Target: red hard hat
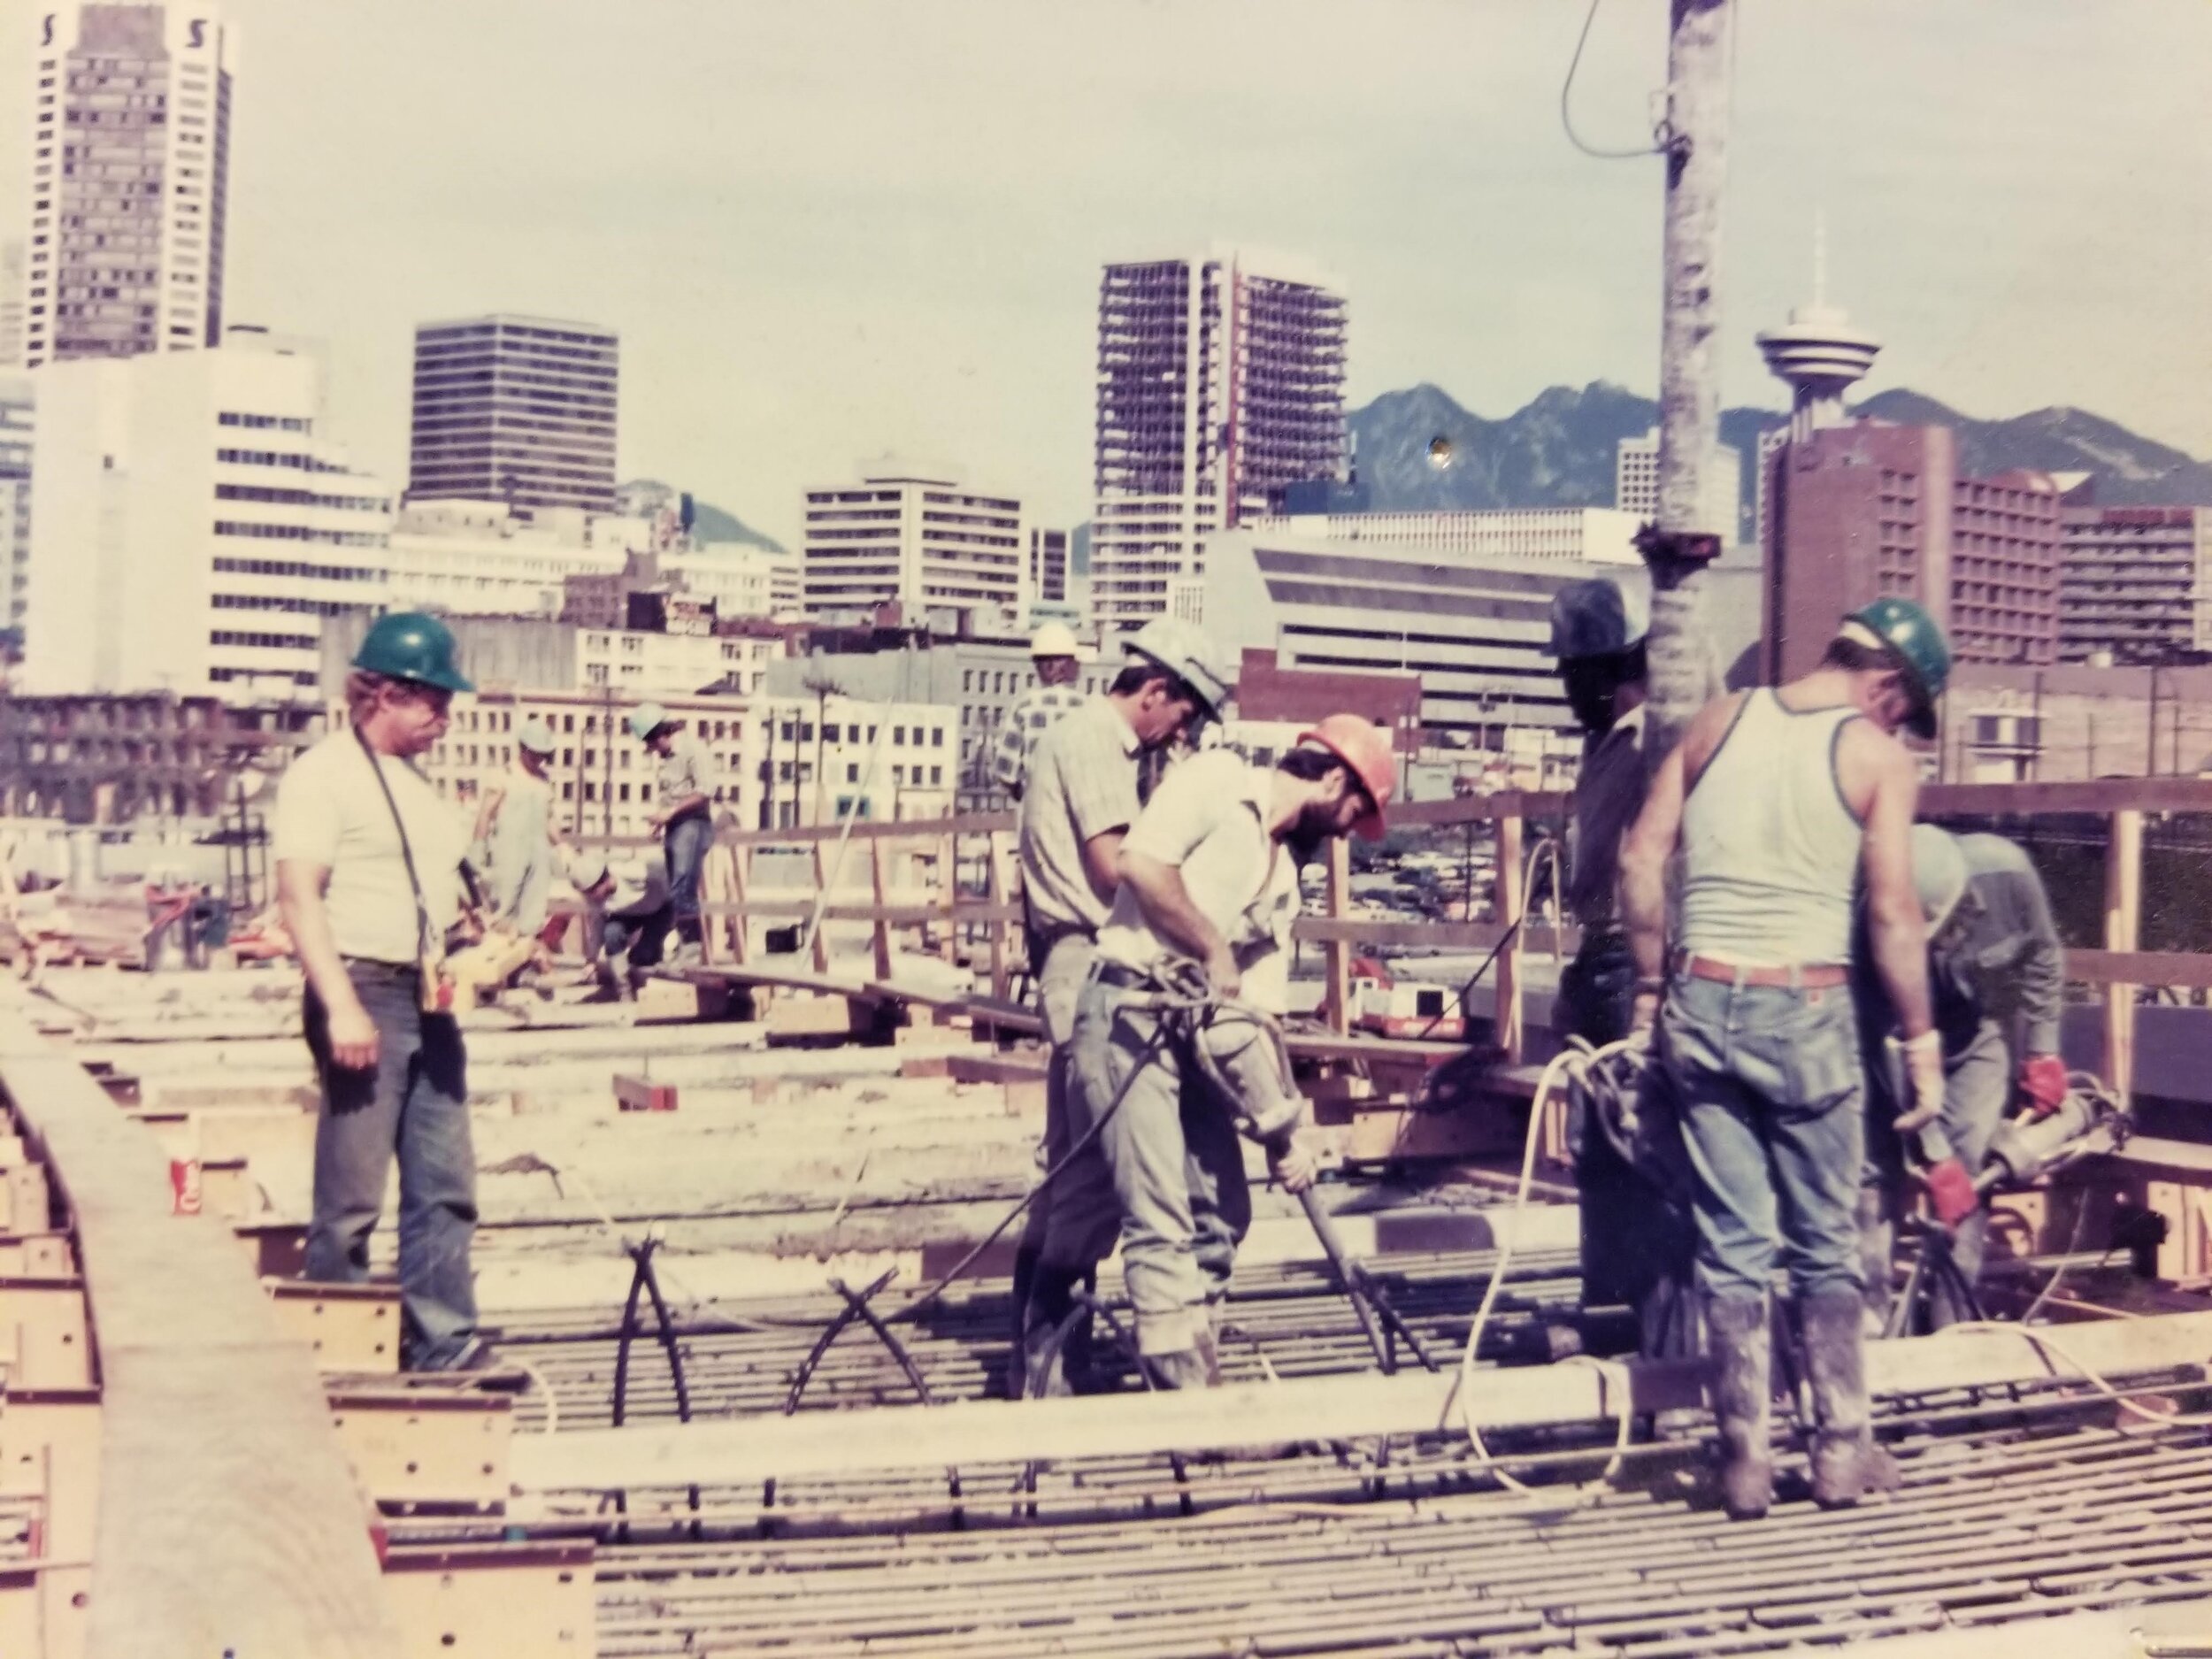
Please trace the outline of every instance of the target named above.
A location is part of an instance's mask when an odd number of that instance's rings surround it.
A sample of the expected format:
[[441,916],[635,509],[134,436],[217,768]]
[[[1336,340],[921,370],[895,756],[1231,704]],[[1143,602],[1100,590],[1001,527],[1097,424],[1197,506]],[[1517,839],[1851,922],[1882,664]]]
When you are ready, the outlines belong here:
[[1318,744],[1344,762],[1372,803],[1372,810],[1354,824],[1355,832],[1367,841],[1379,840],[1385,832],[1383,810],[1394,793],[1396,778],[1395,759],[1388,733],[1365,718],[1351,713],[1336,713],[1323,718],[1317,726],[1301,733],[1299,742]]

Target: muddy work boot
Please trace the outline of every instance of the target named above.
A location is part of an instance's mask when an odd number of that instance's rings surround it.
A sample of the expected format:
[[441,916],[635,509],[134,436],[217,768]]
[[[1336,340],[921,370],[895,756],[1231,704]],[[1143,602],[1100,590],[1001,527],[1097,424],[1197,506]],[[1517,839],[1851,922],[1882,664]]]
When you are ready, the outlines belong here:
[[1142,1361],[1155,1387],[1168,1390],[1210,1388],[1220,1386],[1221,1379],[1217,1342],[1210,1327],[1201,1332],[1191,1348],[1144,1356]]
[[1709,1386],[1721,1446],[1720,1489],[1725,1510],[1732,1519],[1757,1518],[1767,1512],[1772,1495],[1770,1338],[1768,1306],[1764,1297],[1713,1297],[1706,1304],[1710,1371]]
[[1089,1391],[1093,1385],[1091,1306],[1077,1295],[1086,1277],[1040,1261],[1033,1264],[1018,1344],[1010,1369],[1010,1396],[1015,1398],[1057,1397]]
[[1824,1508],[1854,1505],[1868,1490],[1886,1485],[1881,1456],[1873,1444],[1863,1356],[1863,1299],[1857,1289],[1846,1285],[1815,1290],[1801,1299],[1799,1311],[1805,1368],[1813,1405],[1814,1424],[1809,1452],[1813,1498]]

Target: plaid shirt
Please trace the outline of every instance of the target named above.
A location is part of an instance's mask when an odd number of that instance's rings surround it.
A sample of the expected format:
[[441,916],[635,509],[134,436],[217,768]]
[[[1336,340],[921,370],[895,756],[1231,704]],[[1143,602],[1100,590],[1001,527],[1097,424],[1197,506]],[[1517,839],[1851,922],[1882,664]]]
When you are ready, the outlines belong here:
[[1023,790],[1032,757],[1040,738],[1067,713],[1081,706],[1088,698],[1080,687],[1071,686],[1041,686],[1025,694],[1013,707],[994,739],[992,770],[996,786],[1018,798]]

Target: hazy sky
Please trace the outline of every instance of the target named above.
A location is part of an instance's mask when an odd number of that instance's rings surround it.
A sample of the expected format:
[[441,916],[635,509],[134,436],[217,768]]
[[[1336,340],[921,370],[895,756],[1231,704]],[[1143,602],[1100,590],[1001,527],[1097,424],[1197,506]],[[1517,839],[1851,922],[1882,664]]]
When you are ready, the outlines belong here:
[[[403,482],[412,325],[496,308],[582,318],[623,334],[622,469],[681,483],[789,541],[802,488],[887,449],[956,462],[974,481],[1021,491],[1048,522],[1088,515],[1095,283],[1102,261],[1185,253],[1221,239],[1295,251],[1342,276],[1351,295],[1352,399],[1429,379],[1483,415],[1505,415],[1548,384],[1609,379],[1647,392],[1656,384],[1659,165],[1584,158],[1562,136],[1556,101],[1585,8],[1575,0],[226,0],[238,38],[227,312],[331,342],[334,428],[363,460]],[[1779,403],[1751,339],[1808,293],[1815,212],[1829,224],[1829,295],[1887,343],[1869,388],[1907,383],[1981,416],[2075,403],[2200,454],[2211,451],[2212,123],[2202,106],[2212,10],[2203,0],[1742,0],[1724,273],[1727,401]],[[1645,140],[1649,94],[1663,81],[1665,0],[1603,0],[1574,93],[1578,128],[1598,145]],[[27,132],[33,5],[17,5],[0,52],[0,131]],[[17,225],[25,150],[0,184]]]

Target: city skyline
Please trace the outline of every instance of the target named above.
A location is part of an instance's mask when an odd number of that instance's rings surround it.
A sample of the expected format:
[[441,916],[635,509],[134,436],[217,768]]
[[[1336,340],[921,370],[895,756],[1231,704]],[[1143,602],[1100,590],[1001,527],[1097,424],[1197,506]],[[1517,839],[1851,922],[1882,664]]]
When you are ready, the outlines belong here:
[[[1652,386],[1656,365],[1657,164],[1586,160],[1560,134],[1556,104],[1580,9],[1419,3],[1271,7],[1263,32],[1242,6],[1114,4],[1074,10],[962,3],[917,12],[851,0],[797,9],[641,4],[609,28],[604,10],[566,2],[467,10],[226,0],[239,46],[227,315],[330,341],[333,433],[377,472],[403,476],[411,330],[429,319],[505,309],[588,318],[623,334],[626,365],[621,474],[667,477],[793,545],[803,488],[856,453],[940,453],[1021,492],[1048,525],[1089,516],[1096,282],[1101,266],[1226,239],[1285,248],[1343,273],[1352,312],[1348,402],[1425,380],[1496,416],[1555,382]],[[2199,197],[2212,138],[2188,113],[2186,77],[2143,77],[2145,61],[2197,62],[2212,41],[2212,11],[2166,0],[2084,8],[2027,0],[2004,12],[1934,0],[1813,15],[1744,9],[1724,282],[1726,401],[1778,405],[1751,339],[1809,294],[1813,219],[1827,218],[1831,296],[1889,343],[1867,389],[1909,384],[1978,414],[2073,403],[2198,453],[2212,449],[2212,413],[2192,398],[2190,342],[2173,338],[2212,247]],[[1618,0],[1601,12],[1573,92],[1577,126],[1595,144],[1633,144],[1663,71],[1663,6]],[[34,13],[0,45],[0,117],[28,131]],[[22,223],[21,151],[0,201]]]

